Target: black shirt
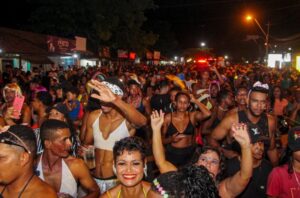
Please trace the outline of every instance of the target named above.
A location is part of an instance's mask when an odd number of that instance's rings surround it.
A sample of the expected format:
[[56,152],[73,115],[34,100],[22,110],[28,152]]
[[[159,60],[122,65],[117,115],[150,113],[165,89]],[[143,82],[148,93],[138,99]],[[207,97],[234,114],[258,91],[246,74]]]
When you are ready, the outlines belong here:
[[164,112],[168,112],[168,109],[171,102],[170,99],[170,95],[168,94],[156,94],[153,96],[152,97],[150,101],[151,107],[154,110],[158,110],[156,111],[163,110]]
[[[238,196],[236,197],[245,198],[262,198],[267,197],[266,193],[267,183],[268,177],[272,169],[272,166],[270,162],[264,159],[263,159],[260,165],[260,166],[257,167],[253,169],[253,174],[251,179],[244,191]],[[237,157],[236,157],[227,161],[226,166],[227,167],[225,172],[228,177],[232,176],[237,172],[240,170],[240,162]]]

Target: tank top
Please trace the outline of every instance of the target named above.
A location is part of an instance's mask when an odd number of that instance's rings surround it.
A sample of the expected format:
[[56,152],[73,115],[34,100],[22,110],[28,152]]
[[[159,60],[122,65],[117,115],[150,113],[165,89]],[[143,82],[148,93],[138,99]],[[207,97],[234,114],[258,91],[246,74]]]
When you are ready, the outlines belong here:
[[113,147],[116,141],[118,141],[123,138],[128,137],[130,136],[129,131],[126,125],[126,121],[124,118],[124,120],[114,131],[110,132],[109,137],[106,139],[104,139],[101,131],[99,125],[101,124],[99,120],[100,116],[101,116],[102,112],[100,114],[93,124],[93,132],[94,142],[94,146],[99,149],[112,151],[113,149]]
[[174,125],[172,121],[172,112],[171,114],[171,121],[170,125],[169,125],[167,130],[166,137],[169,137],[173,135],[174,134],[178,133],[178,132],[185,135],[194,135],[195,133],[195,128],[192,123],[190,119],[190,116],[188,115],[189,116],[189,120],[188,124],[183,132],[179,132],[179,131]]
[[[61,184],[60,189],[58,193],[63,193],[71,195],[73,197],[77,197],[77,183],[72,173],[67,165],[62,158],[62,169]],[[39,177],[44,181],[45,181],[43,173],[42,162],[42,155],[41,157],[37,167],[37,171],[39,171]]]
[[245,111],[238,111],[238,116],[239,122],[243,122],[243,123],[255,125],[256,127],[260,128],[264,136],[270,137],[269,136],[269,128],[267,114],[265,113],[262,114],[258,122],[256,123],[252,123],[248,118]]

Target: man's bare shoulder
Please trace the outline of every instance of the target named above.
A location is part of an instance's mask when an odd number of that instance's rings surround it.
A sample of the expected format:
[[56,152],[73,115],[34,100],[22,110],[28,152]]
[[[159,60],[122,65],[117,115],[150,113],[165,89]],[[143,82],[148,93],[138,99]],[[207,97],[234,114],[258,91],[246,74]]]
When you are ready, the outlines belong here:
[[36,197],[51,198],[56,198],[57,196],[56,192],[55,191],[51,186],[40,179],[38,177],[38,181],[37,179],[35,183],[33,190],[34,189],[32,193],[32,197]]
[[72,166],[84,166],[85,164],[85,162],[80,158],[75,157],[70,155],[71,156],[69,156],[63,160],[67,163],[67,164],[69,167]]

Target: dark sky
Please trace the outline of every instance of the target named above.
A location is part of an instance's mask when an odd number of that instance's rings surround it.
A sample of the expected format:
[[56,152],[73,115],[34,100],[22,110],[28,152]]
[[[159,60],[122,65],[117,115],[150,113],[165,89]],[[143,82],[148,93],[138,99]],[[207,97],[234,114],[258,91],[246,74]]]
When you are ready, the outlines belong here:
[[[266,24],[270,21],[270,35],[274,37],[287,37],[295,34],[300,33],[300,0],[156,0],[155,2],[159,7],[147,15],[152,20],[166,20],[172,24],[172,31],[174,31],[179,42],[179,48],[188,48],[199,47],[200,41],[205,41],[209,47],[213,48],[215,52],[220,54],[224,53],[231,54],[235,56],[249,56],[259,54],[259,50],[263,52],[263,40],[264,36],[254,23],[245,23],[244,16],[248,13],[252,13],[266,31]],[[256,43],[252,41],[245,42],[246,36],[252,34],[256,34],[263,37]]]
[[[300,0],[154,0],[157,8],[146,13],[147,16],[151,22],[161,21],[168,21],[171,25],[172,30],[175,34],[179,44],[178,49],[192,48],[199,47],[201,41],[206,42],[208,47],[213,48],[216,53],[221,55],[226,53],[231,56],[237,56],[254,57],[262,53],[264,49],[263,44],[264,38],[258,27],[253,23],[246,23],[244,17],[246,13],[252,13],[257,19],[265,30],[268,20],[270,23],[270,33],[271,37],[285,38],[296,34],[300,34]],[[21,26],[30,15],[31,8],[22,1],[17,2],[15,1],[8,1],[7,9],[3,8],[0,14],[0,26],[16,28]],[[257,42],[251,41],[245,41],[246,35],[255,34],[262,36]],[[276,44],[276,41],[271,39],[271,43]]]

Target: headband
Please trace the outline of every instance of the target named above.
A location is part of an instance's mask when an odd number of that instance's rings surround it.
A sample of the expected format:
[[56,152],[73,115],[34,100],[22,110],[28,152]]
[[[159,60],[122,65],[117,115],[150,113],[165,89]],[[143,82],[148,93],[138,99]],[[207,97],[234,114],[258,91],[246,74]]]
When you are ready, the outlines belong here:
[[255,88],[258,88],[262,90],[268,91],[269,89],[269,88],[268,84],[263,84],[259,81],[258,81],[254,83],[252,88],[249,90],[248,95],[248,99],[250,95],[253,90],[255,90]]
[[125,95],[124,94],[123,90],[118,86],[114,84],[112,84],[106,81],[102,81],[102,85],[103,84],[109,88],[114,94],[121,96]]

